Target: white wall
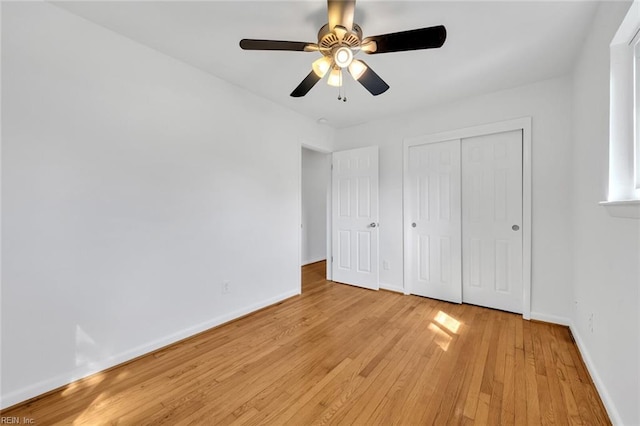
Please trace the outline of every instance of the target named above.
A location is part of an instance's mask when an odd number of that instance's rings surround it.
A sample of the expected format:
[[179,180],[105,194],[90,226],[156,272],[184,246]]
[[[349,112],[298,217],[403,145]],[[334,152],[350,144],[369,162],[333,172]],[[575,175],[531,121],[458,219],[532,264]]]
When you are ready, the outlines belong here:
[[303,148],[302,153],[302,214],[301,263],[304,265],[326,259],[327,247],[327,200],[330,178],[330,155],[325,153]]
[[[2,407],[7,406],[299,292],[300,140],[331,150],[332,131],[301,116],[46,3],[2,3],[2,220]],[[222,295],[222,281],[230,280],[230,293]]]
[[380,260],[389,262],[390,270],[380,270],[381,287],[396,288],[403,286],[402,179],[403,138],[436,133],[527,116],[532,116],[533,213],[532,288],[532,316],[539,319],[568,323],[571,289],[570,223],[571,139],[570,113],[571,87],[569,78],[559,78],[473,98],[450,104],[414,112],[407,116],[397,117],[336,131],[336,150],[371,145],[380,147]]
[[[575,68],[573,91],[573,124],[574,142],[572,152],[575,159],[572,190],[572,209],[573,297],[576,305],[572,311],[573,331],[614,424],[639,425],[640,423],[640,286],[640,220],[613,218],[597,203],[607,199],[608,175],[609,111],[609,45],[629,6],[626,2],[605,2],[600,5],[594,23]],[[593,313],[593,333],[589,326],[589,317]]]

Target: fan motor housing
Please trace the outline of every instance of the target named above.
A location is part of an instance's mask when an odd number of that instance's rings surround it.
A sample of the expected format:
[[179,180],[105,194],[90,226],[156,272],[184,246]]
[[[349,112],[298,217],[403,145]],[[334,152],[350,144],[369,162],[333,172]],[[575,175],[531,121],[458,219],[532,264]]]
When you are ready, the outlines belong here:
[[346,46],[352,48],[356,48],[360,46],[362,38],[362,30],[360,26],[354,23],[352,31],[347,31],[342,38],[340,38],[337,31],[331,31],[329,28],[329,24],[325,24],[318,32],[318,45],[320,49],[329,51],[330,50],[337,46]]

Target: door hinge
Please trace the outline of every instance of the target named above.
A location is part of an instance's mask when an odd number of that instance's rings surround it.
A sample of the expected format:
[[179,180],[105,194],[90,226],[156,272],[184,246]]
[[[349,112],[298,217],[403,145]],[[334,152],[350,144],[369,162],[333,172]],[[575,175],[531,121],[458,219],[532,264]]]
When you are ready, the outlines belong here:
[[331,256],[331,261],[333,264],[333,256]]
[[331,165],[331,170],[335,169],[334,168],[333,162]]

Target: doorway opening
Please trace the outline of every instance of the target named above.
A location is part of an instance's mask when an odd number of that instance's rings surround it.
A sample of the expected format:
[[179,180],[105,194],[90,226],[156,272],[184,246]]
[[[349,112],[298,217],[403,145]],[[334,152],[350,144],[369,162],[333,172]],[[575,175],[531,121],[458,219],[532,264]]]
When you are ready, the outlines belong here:
[[[303,146],[301,150],[301,199],[300,261],[301,267],[322,262],[321,268],[311,268],[316,273],[322,269],[325,273],[321,278],[325,280],[327,267],[326,263],[328,250],[329,236],[328,226],[330,202],[331,170],[331,154],[314,150]],[[307,272],[310,268],[304,268]],[[302,283],[307,282],[303,278]],[[301,290],[304,291],[304,285]]]

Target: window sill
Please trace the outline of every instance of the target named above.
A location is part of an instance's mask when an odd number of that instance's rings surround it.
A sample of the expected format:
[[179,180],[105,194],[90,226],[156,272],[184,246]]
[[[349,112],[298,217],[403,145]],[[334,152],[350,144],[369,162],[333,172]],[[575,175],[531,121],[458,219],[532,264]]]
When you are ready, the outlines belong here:
[[640,200],[626,200],[622,201],[605,201],[598,203],[606,208],[610,216],[615,217],[621,218],[640,219]]

